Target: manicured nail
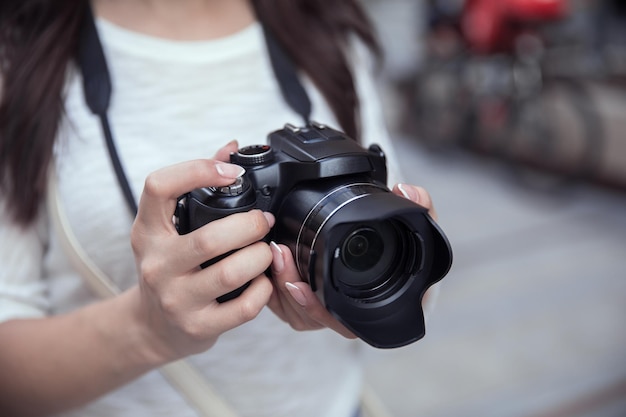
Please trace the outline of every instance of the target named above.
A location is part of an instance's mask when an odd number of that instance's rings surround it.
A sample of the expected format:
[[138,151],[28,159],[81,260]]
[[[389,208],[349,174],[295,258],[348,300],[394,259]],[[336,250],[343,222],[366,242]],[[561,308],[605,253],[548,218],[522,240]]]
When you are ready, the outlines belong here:
[[299,305],[304,307],[306,304],[306,300],[305,296],[299,287],[289,282],[288,281],[285,285],[288,291],[293,298]]
[[242,176],[245,172],[245,169],[237,165],[228,163],[221,162],[217,162],[215,165],[217,173],[221,176],[227,178],[235,179]]
[[406,199],[412,200],[411,196],[409,194],[405,188],[406,187],[402,184],[398,184],[398,188],[399,190]]
[[270,242],[270,247],[273,254],[273,265],[274,272],[279,273],[283,270],[284,266],[283,252],[281,248],[273,241]]

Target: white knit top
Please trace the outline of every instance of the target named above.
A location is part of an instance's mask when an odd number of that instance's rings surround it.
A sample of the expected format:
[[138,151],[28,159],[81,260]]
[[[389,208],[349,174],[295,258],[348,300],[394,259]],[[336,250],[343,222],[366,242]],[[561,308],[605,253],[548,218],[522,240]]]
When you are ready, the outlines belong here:
[[[299,125],[303,122],[284,102],[270,66],[261,27],[255,24],[234,35],[212,41],[178,42],[151,37],[129,31],[99,19],[97,23],[115,86],[109,116],[118,150],[135,194],[139,197],[146,176],[158,168],[185,160],[210,157],[229,140],[238,139],[241,145],[264,143],[266,134],[288,123]],[[223,335],[210,351],[191,358],[225,399],[245,417],[350,417],[358,400],[361,376],[356,351],[361,342],[347,340],[329,330],[296,332],[266,308],[255,320]],[[129,240],[131,220],[109,160],[99,122],[85,107],[80,76],[72,74],[67,85],[67,116],[60,133],[56,151],[60,193],[75,234],[95,263],[123,288],[135,285],[137,278]],[[21,317],[36,317],[70,311],[96,300],[73,270],[49,227],[43,207],[37,221],[25,231],[14,226],[5,215],[0,216],[0,321]],[[63,415],[84,417],[143,416],[191,417],[197,415],[158,372],[154,371],[79,410]],[[356,78],[361,101],[363,142],[378,142],[393,160],[373,82],[366,67],[357,62]],[[334,117],[319,93],[308,81],[304,80],[313,104],[312,119],[338,127]],[[0,210],[5,211],[6,202],[0,197]]]

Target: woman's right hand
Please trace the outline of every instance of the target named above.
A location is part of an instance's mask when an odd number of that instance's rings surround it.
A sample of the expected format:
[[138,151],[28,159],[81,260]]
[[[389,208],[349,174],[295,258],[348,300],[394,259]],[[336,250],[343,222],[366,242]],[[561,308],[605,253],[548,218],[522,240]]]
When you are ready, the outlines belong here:
[[[213,345],[221,334],[254,318],[268,302],[272,292],[272,285],[264,273],[273,260],[269,245],[260,241],[273,225],[274,217],[258,210],[231,215],[212,222],[186,235],[179,235],[172,220],[178,196],[198,187],[230,185],[243,172],[241,167],[220,161],[223,157],[218,153],[215,160],[196,160],[164,168],[149,175],[140,201],[138,213],[131,231],[131,241],[139,274],[139,286],[136,318],[146,332],[150,353],[157,355],[158,361],[166,362],[206,350]],[[217,303],[216,298],[240,287],[250,280],[251,284],[239,297],[224,303]],[[198,268],[203,262],[234,249],[240,249],[231,255],[205,269]]]
[[[259,241],[273,225],[274,218],[257,210],[233,215],[212,222],[186,235],[178,235],[172,220],[178,196],[198,187],[229,185],[241,172],[241,168],[222,162],[236,144],[230,144],[213,159],[186,162],[159,170],[148,177],[131,234],[131,241],[139,273],[139,284],[120,295],[95,302],[69,312],[39,318],[10,320],[0,323],[0,405],[2,415],[50,415],[81,406],[125,384],[163,364],[208,349],[221,334],[254,318],[267,303],[272,293],[272,285],[263,274],[272,261],[272,254],[267,244]],[[249,281],[253,283],[237,298],[219,305],[216,298],[239,287]],[[200,264],[221,254],[238,248],[243,248],[206,269],[199,269]]]

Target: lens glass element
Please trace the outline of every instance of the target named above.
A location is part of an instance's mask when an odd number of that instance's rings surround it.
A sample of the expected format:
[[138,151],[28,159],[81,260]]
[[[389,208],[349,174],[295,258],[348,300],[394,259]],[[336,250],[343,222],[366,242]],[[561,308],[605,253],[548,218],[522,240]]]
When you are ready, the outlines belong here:
[[378,232],[370,228],[364,228],[354,231],[344,242],[343,247],[341,252],[344,264],[349,268],[355,271],[363,272],[368,270],[375,266],[379,261],[384,249],[384,244],[382,239]]
[[350,292],[349,288],[359,291],[367,291],[377,288],[389,279],[397,265],[397,259],[401,254],[402,239],[394,223],[389,221],[374,221],[355,225],[348,231],[340,241],[335,253],[337,261],[334,275],[340,285]]

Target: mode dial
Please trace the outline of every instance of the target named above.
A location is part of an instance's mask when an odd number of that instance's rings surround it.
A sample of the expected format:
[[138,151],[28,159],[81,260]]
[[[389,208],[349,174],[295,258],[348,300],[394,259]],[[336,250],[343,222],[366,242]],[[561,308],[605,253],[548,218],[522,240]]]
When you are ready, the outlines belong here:
[[268,145],[252,145],[250,146],[242,147],[237,152],[230,154],[231,162],[243,166],[260,165],[273,161],[274,157],[271,147]]

